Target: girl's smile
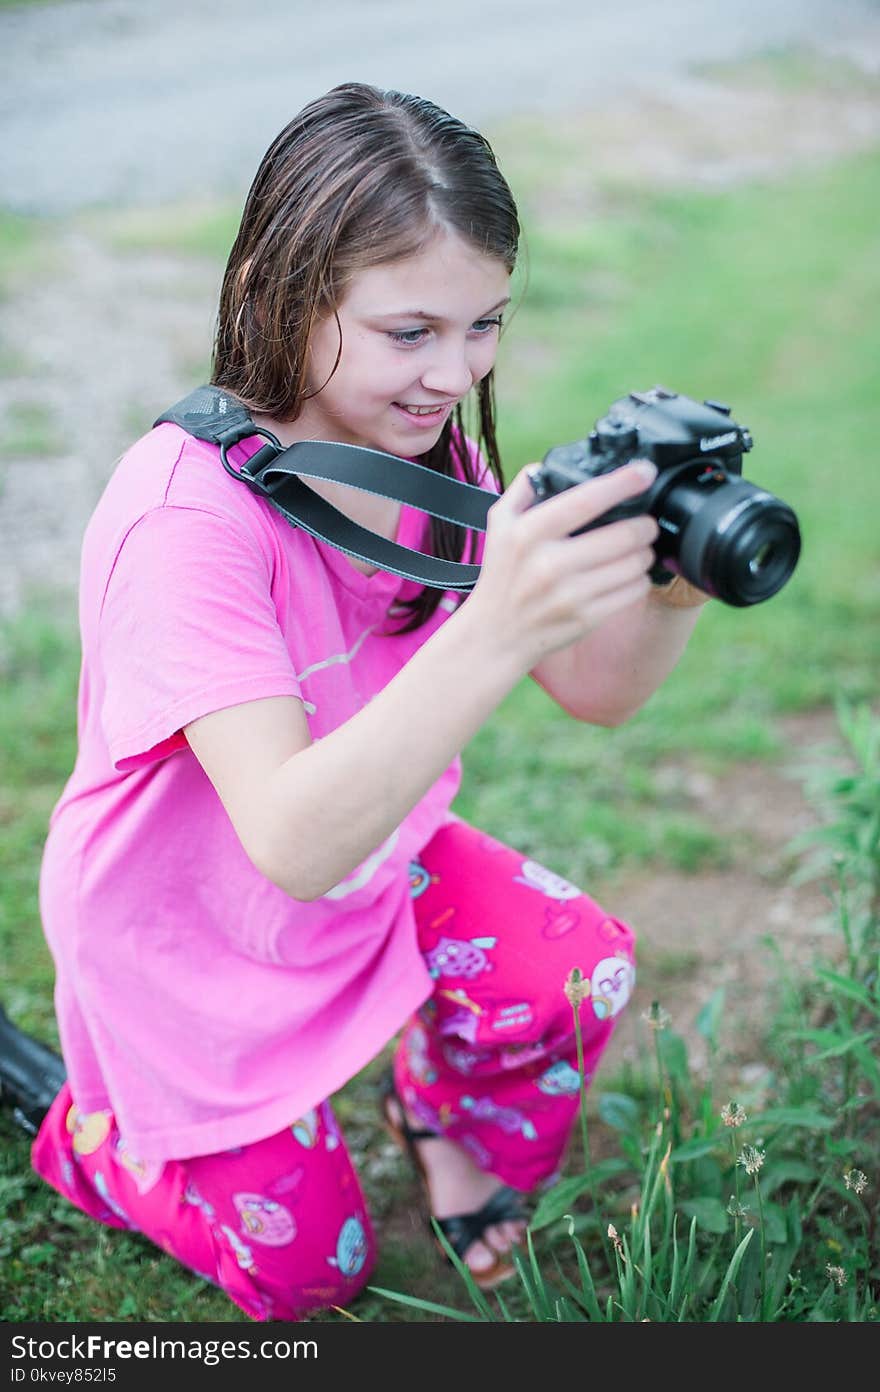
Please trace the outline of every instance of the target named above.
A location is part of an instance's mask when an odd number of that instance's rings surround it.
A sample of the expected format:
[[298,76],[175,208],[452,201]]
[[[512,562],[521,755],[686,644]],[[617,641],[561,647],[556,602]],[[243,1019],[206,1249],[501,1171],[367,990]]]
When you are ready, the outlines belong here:
[[406,405],[397,402],[393,403],[394,407],[408,418],[408,424],[418,429],[431,429],[443,424],[456,403],[452,401],[444,405],[436,406],[420,406]]

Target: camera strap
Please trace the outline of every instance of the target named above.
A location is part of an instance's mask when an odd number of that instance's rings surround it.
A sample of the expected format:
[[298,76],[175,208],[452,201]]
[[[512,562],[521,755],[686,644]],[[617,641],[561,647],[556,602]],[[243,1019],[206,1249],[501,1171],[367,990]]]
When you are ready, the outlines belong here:
[[[172,422],[196,438],[219,446],[221,462],[228,473],[265,499],[293,525],[337,549],[382,570],[430,587],[465,592],[472,590],[480,573],[480,566],[430,556],[383,537],[356,523],[303,482],[303,477],[346,484],[413,507],[438,518],[478,531],[485,531],[488,510],[498,497],[494,492],[454,479],[418,464],[378,450],[333,442],[303,441],[284,447],[274,435],[256,425],[246,407],[219,387],[200,386],[157,418],[153,426]],[[228,460],[228,450],[241,441],[258,435],[265,443],[238,469]]]

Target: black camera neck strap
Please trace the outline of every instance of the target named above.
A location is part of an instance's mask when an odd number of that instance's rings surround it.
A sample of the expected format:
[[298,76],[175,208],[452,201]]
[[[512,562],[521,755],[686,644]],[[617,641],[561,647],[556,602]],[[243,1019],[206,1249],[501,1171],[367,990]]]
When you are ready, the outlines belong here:
[[[303,482],[304,478],[341,483],[406,504],[435,517],[484,532],[488,510],[498,497],[494,492],[451,478],[397,456],[359,446],[307,440],[284,447],[273,434],[257,426],[245,407],[233,397],[213,386],[201,386],[159,416],[153,425],[171,422],[197,438],[218,445],[225,470],[275,507],[291,524],[339,550],[380,569],[430,587],[465,592],[472,591],[481,567],[430,556],[385,538],[356,523]],[[265,443],[238,469],[228,459],[228,450],[244,439],[259,436]]]

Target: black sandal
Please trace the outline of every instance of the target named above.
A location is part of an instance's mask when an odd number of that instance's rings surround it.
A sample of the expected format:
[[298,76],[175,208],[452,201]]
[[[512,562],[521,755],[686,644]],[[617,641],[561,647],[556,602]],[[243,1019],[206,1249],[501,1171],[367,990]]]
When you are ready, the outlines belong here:
[[13,1120],[31,1136],[35,1136],[46,1113],[66,1079],[66,1070],[62,1059],[48,1047],[15,1026],[0,1005],[0,1101],[13,1107]]
[[[500,1223],[525,1221],[527,1217],[523,1195],[509,1186],[501,1185],[477,1211],[440,1218],[433,1217],[430,1185],[427,1173],[415,1143],[422,1140],[438,1138],[441,1133],[428,1129],[414,1129],[407,1120],[404,1106],[395,1088],[392,1073],[387,1073],[381,1081],[381,1108],[386,1129],[404,1154],[408,1156],[421,1182],[428,1215],[428,1227],[439,1249],[448,1261],[448,1255],[437,1239],[431,1222],[436,1222],[452,1249],[463,1263],[466,1251],[477,1241],[485,1241],[486,1228]],[[479,1272],[468,1269],[476,1285],[485,1291],[516,1274],[516,1268],[508,1254],[498,1253],[491,1267]],[[396,1108],[399,1118],[392,1117],[390,1103]],[[486,1246],[493,1250],[489,1242]]]

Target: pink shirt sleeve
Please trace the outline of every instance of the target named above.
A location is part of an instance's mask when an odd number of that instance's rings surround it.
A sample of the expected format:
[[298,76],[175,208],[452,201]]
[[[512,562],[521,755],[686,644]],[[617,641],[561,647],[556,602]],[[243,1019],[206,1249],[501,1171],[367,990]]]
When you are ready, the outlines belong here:
[[195,508],[166,505],[145,513],[127,533],[113,562],[99,621],[100,662],[105,681],[101,718],[113,765],[122,772],[156,760],[186,745],[180,728],[192,720],[219,709],[270,696],[301,694],[277,617],[271,591],[271,561],[256,537],[231,519]]

